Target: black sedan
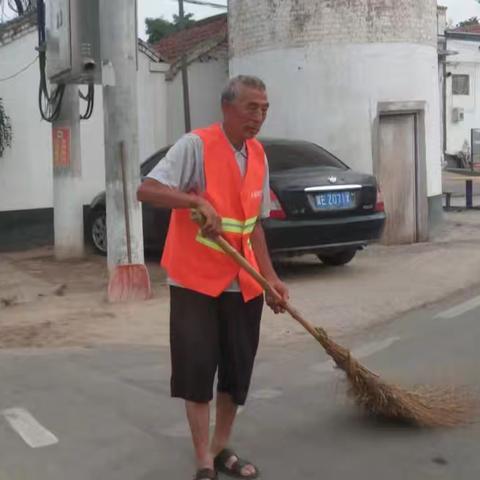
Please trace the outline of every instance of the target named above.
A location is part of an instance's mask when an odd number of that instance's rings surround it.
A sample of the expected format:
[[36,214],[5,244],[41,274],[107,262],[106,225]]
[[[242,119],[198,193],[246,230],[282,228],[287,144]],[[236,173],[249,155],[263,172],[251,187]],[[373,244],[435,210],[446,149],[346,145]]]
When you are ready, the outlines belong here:
[[[385,216],[382,199],[374,176],[355,172],[326,150],[312,143],[302,141],[262,139],[269,162],[272,208],[270,217],[263,222],[269,249],[272,256],[288,255],[315,254],[327,265],[343,265],[352,260],[358,250],[380,238],[385,220]],[[143,224],[145,249],[161,253],[164,246],[171,210],[154,208],[143,204]],[[107,249],[105,192],[101,192],[91,203],[87,226],[87,235],[96,250],[105,255]],[[168,152],[169,147],[158,151],[141,165],[141,173],[144,178]]]

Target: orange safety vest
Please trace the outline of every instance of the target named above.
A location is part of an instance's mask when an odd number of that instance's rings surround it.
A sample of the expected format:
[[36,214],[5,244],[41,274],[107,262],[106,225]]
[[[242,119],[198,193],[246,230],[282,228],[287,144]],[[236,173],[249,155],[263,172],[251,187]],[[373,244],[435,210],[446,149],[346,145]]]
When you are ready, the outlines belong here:
[[[204,148],[204,166],[206,189],[202,196],[208,200],[222,219],[223,236],[259,271],[250,240],[250,236],[254,229],[261,207],[265,169],[264,151],[262,145],[255,138],[246,142],[248,158],[245,176],[242,178],[232,147],[218,123],[204,129],[198,129],[193,132],[202,139]],[[184,287],[217,298],[238,276],[241,291],[246,302],[262,294],[262,287],[245,272],[214,242],[202,236],[199,226],[191,218],[191,211],[187,209],[173,209],[161,264],[172,279]]]

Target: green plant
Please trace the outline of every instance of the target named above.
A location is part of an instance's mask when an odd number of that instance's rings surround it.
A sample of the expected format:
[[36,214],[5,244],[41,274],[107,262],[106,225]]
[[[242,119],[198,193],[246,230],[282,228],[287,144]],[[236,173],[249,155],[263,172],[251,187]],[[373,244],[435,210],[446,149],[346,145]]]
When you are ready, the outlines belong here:
[[184,16],[183,23],[178,15],[173,14],[173,21],[168,21],[161,17],[159,18],[145,18],[146,29],[146,33],[148,36],[148,42],[152,44],[157,42],[161,39],[184,28],[187,28],[194,25],[197,22],[192,18],[193,14],[189,13]]
[[12,137],[12,129],[10,119],[6,113],[4,107],[2,99],[0,97],[0,157],[2,157],[4,152],[7,147],[11,147]]
[[468,19],[460,22],[459,22],[457,26],[460,27],[466,27],[480,24],[479,19],[478,17],[472,17]]

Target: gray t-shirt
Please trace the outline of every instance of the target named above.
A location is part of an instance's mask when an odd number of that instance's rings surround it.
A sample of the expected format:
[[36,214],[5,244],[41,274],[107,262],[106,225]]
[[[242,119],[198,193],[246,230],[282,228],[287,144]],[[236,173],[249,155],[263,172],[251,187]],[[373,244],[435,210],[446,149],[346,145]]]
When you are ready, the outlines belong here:
[[[157,164],[147,176],[167,186],[186,192],[195,192],[201,195],[205,190],[205,177],[203,157],[203,142],[199,136],[193,133],[187,133],[178,140],[168,152],[164,159]],[[265,176],[260,217],[267,218],[270,213],[270,195],[268,162],[265,156]],[[247,166],[248,153],[245,144],[240,151],[231,146],[241,173],[244,177]],[[224,291],[240,291],[239,285],[237,279]],[[169,278],[168,282],[170,285],[181,286],[173,279]]]

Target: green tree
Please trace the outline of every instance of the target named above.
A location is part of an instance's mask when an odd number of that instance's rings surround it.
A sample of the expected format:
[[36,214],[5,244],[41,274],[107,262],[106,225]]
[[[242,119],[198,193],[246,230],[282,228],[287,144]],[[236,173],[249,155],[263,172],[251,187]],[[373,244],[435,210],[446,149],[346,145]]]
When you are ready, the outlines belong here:
[[146,29],[146,33],[148,36],[148,42],[153,43],[157,42],[161,39],[173,32],[173,24],[163,18],[146,18],[145,21]]
[[480,23],[479,18],[475,16],[461,22],[459,22],[457,26],[460,27],[466,27],[474,25],[479,25]]
[[179,16],[175,14],[173,16],[173,22],[175,30],[176,31],[177,31],[183,28],[187,28],[194,25],[196,22],[193,18],[194,14],[192,13],[188,13],[184,16],[183,25]]
[[6,113],[4,108],[2,99],[0,97],[0,157],[2,157],[4,152],[7,147],[11,147],[12,135],[12,129],[10,119]]
[[157,42],[161,39],[179,30],[183,27],[187,28],[196,23],[193,19],[193,13],[185,14],[183,24],[178,15],[173,15],[173,23],[161,17],[159,18],[145,18],[146,29],[146,33],[148,36],[148,42],[153,43]]

